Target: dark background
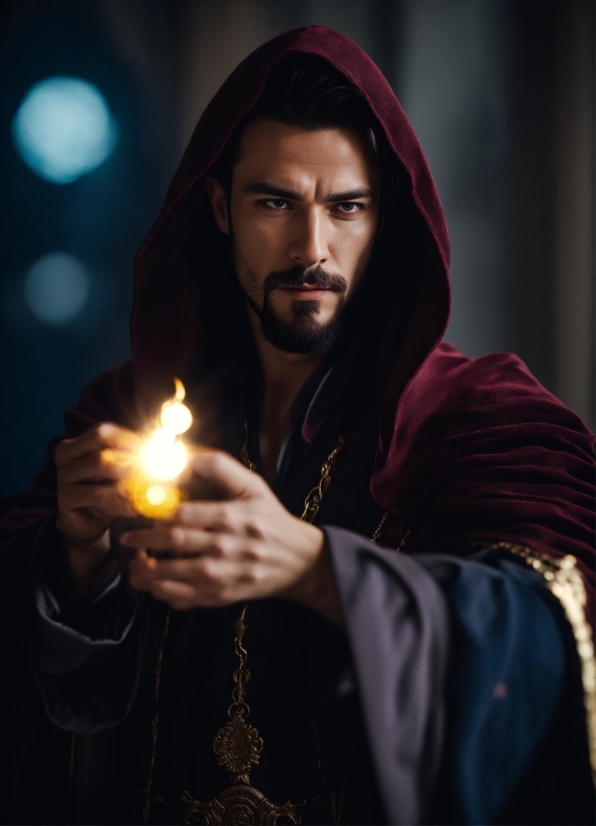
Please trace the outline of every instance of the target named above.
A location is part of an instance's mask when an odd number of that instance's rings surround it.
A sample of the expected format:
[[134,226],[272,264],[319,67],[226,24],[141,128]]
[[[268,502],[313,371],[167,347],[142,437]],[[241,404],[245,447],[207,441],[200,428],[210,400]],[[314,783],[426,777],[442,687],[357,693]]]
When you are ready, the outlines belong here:
[[[167,184],[199,115],[214,92],[238,62],[263,41],[284,30],[313,22],[339,29],[364,47],[387,75],[412,122],[430,162],[447,215],[453,250],[454,308],[448,338],[471,356],[502,349],[517,351],[541,381],[594,427],[594,6],[591,0],[317,0],[91,0],[67,2],[15,0],[2,6],[0,137],[1,333],[0,494],[25,487],[43,457],[47,440],[60,430],[63,409],[76,403],[81,386],[111,364],[127,358],[133,256],[159,209]],[[119,141],[111,157],[94,171],[67,185],[43,181],[21,161],[12,142],[10,124],[27,90],[38,81],[62,73],[92,81],[102,92],[119,127]],[[70,252],[83,262],[91,278],[91,297],[78,316],[63,325],[47,325],[28,310],[23,297],[24,274],[40,256],[54,251]]]

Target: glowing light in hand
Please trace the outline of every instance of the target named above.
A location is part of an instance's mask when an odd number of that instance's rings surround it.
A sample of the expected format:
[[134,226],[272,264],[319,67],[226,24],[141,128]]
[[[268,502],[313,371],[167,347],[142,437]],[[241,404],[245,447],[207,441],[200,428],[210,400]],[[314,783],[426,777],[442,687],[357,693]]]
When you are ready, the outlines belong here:
[[164,429],[171,433],[178,435],[187,431],[190,427],[192,423],[192,415],[187,406],[177,401],[168,401],[162,406],[161,417],[161,421]]
[[124,484],[124,488],[134,509],[144,516],[154,519],[163,519],[173,516],[181,499],[181,493],[175,481],[185,469],[188,461],[188,450],[179,437],[190,428],[193,420],[191,412],[183,403],[185,396],[185,387],[179,379],[175,379],[176,389],[175,396],[162,405],[158,427],[143,440],[136,459],[134,472]]
[[166,401],[162,406],[160,417],[161,427],[157,428],[149,437],[141,449],[140,460],[145,471],[157,479],[164,480],[174,479],[180,475],[186,467],[188,459],[188,452],[184,444],[179,440],[179,436],[190,428],[192,421],[192,415],[187,406],[181,403],[185,396],[184,384],[175,378],[176,388],[176,393],[173,399]]
[[166,498],[166,492],[164,488],[160,485],[151,485],[146,492],[146,497],[149,503],[155,506],[163,504]]
[[163,428],[156,431],[143,446],[140,457],[142,466],[149,474],[157,479],[163,480],[174,479],[182,473],[187,463],[188,455],[186,447],[176,438],[176,434]]

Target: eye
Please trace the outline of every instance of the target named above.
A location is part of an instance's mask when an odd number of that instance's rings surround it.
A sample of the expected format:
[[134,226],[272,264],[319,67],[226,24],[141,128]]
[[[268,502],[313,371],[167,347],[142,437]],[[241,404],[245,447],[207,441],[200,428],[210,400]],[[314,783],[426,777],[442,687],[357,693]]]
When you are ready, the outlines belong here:
[[283,210],[288,208],[288,202],[282,199],[271,199],[261,202],[268,207],[275,210]]
[[353,214],[358,212],[362,210],[363,206],[361,203],[353,202],[345,202],[338,205],[337,208],[341,212],[345,214]]

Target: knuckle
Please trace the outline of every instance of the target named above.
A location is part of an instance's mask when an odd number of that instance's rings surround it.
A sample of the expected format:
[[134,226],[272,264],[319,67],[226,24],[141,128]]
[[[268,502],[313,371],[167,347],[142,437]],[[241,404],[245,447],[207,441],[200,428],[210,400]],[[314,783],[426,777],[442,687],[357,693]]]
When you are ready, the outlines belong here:
[[242,555],[245,561],[253,563],[260,561],[261,557],[260,551],[258,546],[253,543],[248,543],[244,549]]
[[95,433],[101,444],[108,445],[111,443],[111,438],[114,432],[114,426],[108,423],[104,422],[99,422],[95,427]]
[[211,549],[214,554],[218,557],[223,557],[227,554],[228,550],[228,544],[225,537],[221,535],[216,535],[218,536],[214,537],[211,543]]
[[218,597],[218,601],[220,605],[226,605],[231,604],[236,601],[235,595],[233,589],[224,586],[220,589]]
[[243,572],[240,578],[240,582],[245,585],[251,586],[255,585],[260,582],[263,577],[258,567],[252,567],[247,570]]
[[219,524],[220,528],[224,531],[231,531],[233,528],[234,522],[232,510],[229,505],[222,505],[220,512]]
[[166,534],[166,541],[171,545],[175,547],[183,547],[185,540],[185,532],[181,528],[175,527],[168,530]]
[[246,532],[249,537],[256,539],[264,539],[266,534],[266,526],[263,519],[258,515],[252,514],[247,518],[246,528]]
[[220,451],[214,450],[210,455],[209,460],[212,472],[213,471],[216,475],[224,470],[225,463],[225,459],[224,454]]
[[215,587],[219,586],[220,582],[217,571],[217,567],[211,559],[203,559],[202,564],[200,569],[202,577],[205,583],[211,587]]
[[176,514],[176,518],[181,524],[188,525],[192,525],[196,518],[195,511],[195,506],[191,503],[183,503],[178,506]]

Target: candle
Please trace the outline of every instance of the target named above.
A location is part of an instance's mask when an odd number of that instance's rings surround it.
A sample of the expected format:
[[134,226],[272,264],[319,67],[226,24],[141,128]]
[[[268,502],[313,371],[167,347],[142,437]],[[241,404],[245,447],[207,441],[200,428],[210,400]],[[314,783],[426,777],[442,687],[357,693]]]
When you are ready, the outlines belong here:
[[141,515],[154,519],[167,518],[173,515],[180,501],[180,491],[175,481],[186,468],[188,461],[188,449],[180,438],[191,426],[193,419],[189,409],[183,402],[185,395],[184,384],[175,377],[175,395],[162,405],[157,427],[141,440],[140,448],[135,458],[131,475],[124,484],[128,496],[134,509]]

